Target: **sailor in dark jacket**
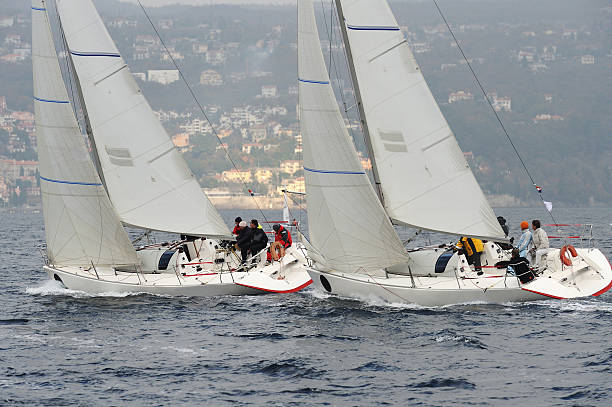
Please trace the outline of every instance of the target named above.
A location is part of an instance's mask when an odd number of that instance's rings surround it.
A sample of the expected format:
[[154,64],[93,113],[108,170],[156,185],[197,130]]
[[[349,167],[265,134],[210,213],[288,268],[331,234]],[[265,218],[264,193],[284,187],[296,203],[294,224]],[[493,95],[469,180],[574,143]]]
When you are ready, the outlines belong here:
[[257,254],[261,251],[266,248],[268,242],[268,238],[265,232],[261,227],[256,219],[252,219],[250,226],[252,235],[251,238],[251,253],[253,256]]
[[252,231],[247,225],[245,221],[241,221],[239,224],[240,230],[237,237],[236,241],[237,245],[241,252],[242,262],[246,261],[251,244]]
[[500,268],[507,267],[508,274],[514,274],[520,281],[522,285],[531,281],[535,278],[535,274],[530,268],[528,260],[525,258],[520,256],[519,249],[515,248],[512,251],[512,258],[508,261],[501,261],[496,263],[496,267]]

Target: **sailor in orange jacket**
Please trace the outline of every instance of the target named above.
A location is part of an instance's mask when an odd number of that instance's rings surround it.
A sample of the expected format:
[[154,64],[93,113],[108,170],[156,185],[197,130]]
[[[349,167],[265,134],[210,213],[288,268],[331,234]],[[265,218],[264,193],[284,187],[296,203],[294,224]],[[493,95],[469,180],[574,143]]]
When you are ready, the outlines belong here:
[[464,253],[468,261],[468,264],[473,264],[476,272],[480,275],[482,274],[482,269],[481,264],[480,257],[484,250],[484,246],[483,241],[479,239],[466,237],[465,236],[460,238],[460,239],[456,246],[460,251]]

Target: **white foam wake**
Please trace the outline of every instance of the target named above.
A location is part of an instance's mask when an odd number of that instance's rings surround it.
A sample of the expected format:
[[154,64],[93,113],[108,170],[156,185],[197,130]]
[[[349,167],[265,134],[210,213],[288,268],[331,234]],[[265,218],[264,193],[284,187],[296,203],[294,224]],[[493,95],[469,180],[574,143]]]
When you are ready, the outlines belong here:
[[137,295],[141,295],[143,293],[117,292],[107,292],[94,294],[76,290],[66,289],[60,282],[53,280],[47,280],[40,285],[35,287],[26,287],[26,293],[31,295],[46,296],[70,296],[76,298],[101,297],[116,297],[120,298]]

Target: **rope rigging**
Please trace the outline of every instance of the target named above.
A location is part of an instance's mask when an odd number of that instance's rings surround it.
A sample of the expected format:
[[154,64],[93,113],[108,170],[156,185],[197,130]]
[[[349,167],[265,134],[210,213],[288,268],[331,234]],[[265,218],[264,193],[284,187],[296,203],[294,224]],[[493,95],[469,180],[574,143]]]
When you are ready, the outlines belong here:
[[437,10],[445,24],[454,41],[484,97],[494,114],[502,130],[513,149],[520,162],[534,187],[537,191],[539,197],[553,221],[553,223],[558,224],[551,210],[549,210],[545,200],[544,200],[541,187],[537,185],[532,175],[514,143],[501,118],[497,111],[495,109],[484,87],[478,77],[453,31],[439,5],[437,0],[432,0]]
[[139,5],[163,47],[166,53],[177,70],[182,80],[185,84],[192,97],[199,109],[211,128],[213,133],[217,140],[220,146],[224,151],[228,159],[237,173],[241,182],[252,198],[259,212],[267,223],[267,218],[256,199],[253,192],[249,187],[244,178],[240,175],[240,171],[234,160],[232,158],[227,147],[223,143],[215,127],[209,118],[191,86],[186,79],[173,56],[166,45],[157,28],[151,19],[148,13],[140,0],[137,0]]

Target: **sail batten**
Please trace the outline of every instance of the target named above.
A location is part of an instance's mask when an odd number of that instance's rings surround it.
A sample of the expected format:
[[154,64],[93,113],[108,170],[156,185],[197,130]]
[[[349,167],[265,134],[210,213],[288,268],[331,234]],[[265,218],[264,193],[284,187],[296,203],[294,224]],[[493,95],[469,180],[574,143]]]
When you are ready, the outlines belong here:
[[57,0],[58,12],[83,103],[86,107],[87,117],[105,185],[111,200],[123,223],[145,229],[212,237],[230,237],[231,233],[219,214],[205,194],[146,100],[98,14],[91,0]]
[[316,24],[312,0],[299,0],[298,5],[298,73],[300,125],[303,142],[304,172],[306,184],[310,243],[325,267],[342,272],[369,272],[407,261],[406,253],[370,183],[368,177],[361,164],[351,138],[346,128],[333,92],[325,66]]
[[88,267],[92,265],[137,267],[139,261],[126,233],[123,229],[89,157],[85,141],[78,126],[61,73],[53,40],[48,14],[43,0],[33,0],[32,5],[32,51],[34,102],[42,199],[48,257],[51,264],[59,266],[77,266]]
[[349,64],[359,89],[358,102],[362,104],[369,136],[366,140],[372,156],[372,163],[380,182],[385,210],[396,223],[457,235],[478,236],[490,239],[504,239],[504,234],[482,191],[468,165],[454,135],[433,96],[386,0],[337,0],[337,4],[344,19],[347,47],[350,51]]

